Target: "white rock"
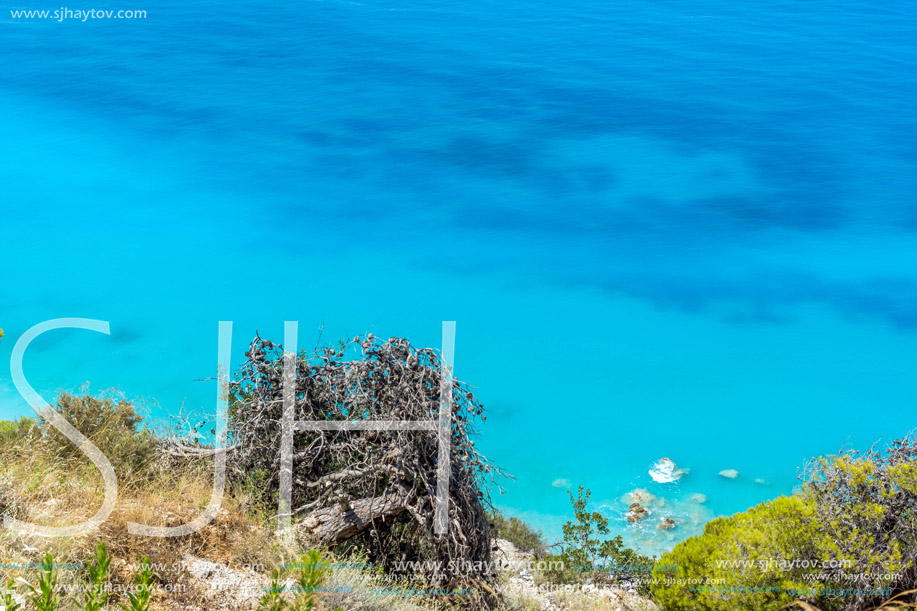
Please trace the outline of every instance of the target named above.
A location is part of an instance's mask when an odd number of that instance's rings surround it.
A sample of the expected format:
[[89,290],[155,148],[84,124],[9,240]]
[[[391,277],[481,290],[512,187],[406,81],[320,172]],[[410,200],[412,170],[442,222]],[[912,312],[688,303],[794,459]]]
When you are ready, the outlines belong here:
[[667,457],[663,457],[655,464],[649,472],[649,474],[653,480],[659,483],[670,483],[678,481],[685,473],[685,471],[678,469],[676,463]]

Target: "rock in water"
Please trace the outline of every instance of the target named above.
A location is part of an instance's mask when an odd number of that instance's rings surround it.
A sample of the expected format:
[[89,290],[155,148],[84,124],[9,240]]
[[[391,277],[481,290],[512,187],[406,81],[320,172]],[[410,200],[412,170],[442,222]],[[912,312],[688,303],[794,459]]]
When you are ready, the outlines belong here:
[[671,529],[675,527],[676,523],[674,519],[666,517],[661,519],[661,521],[657,524],[657,528],[663,530],[667,529]]
[[628,522],[633,523],[638,521],[642,519],[645,515],[649,514],[649,511],[638,503],[635,502],[630,505],[628,513],[626,514],[626,518]]
[[739,471],[732,469],[728,469],[719,472],[719,475],[731,479],[736,479],[739,475]]
[[685,473],[685,471],[678,469],[676,463],[667,457],[662,457],[652,468],[649,473],[653,480],[659,483],[670,483],[678,481]]
[[705,503],[707,500],[707,496],[701,493],[696,493],[694,494],[693,494],[689,497],[691,501],[698,503]]
[[635,502],[644,505],[653,505],[657,499],[653,494],[646,490],[641,488],[638,488],[625,494],[621,499],[621,501],[628,505]]

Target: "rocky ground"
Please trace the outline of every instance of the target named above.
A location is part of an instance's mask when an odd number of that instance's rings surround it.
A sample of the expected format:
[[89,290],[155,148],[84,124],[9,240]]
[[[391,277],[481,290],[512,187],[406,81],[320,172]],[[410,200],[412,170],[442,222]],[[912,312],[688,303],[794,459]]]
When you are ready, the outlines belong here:
[[[639,596],[633,587],[614,587],[589,584],[565,587],[552,584],[536,584],[536,577],[526,568],[534,559],[533,555],[520,551],[510,542],[498,538],[493,560],[511,569],[502,571],[500,578],[502,592],[506,595],[511,611],[575,611],[581,609],[592,609],[600,611],[659,611],[654,603]],[[183,602],[181,608],[191,611],[207,611],[216,609],[237,610],[255,610],[264,585],[268,585],[265,577],[251,570],[234,568],[218,563],[186,556],[183,560],[194,594]]]
[[546,583],[536,584],[535,575],[525,568],[535,557],[531,554],[520,551],[509,541],[498,539],[494,560],[512,568],[502,573],[503,591],[517,608],[535,611],[572,611],[586,608],[607,611],[658,611],[658,607],[652,602],[639,596],[634,588],[627,583],[622,587],[601,586],[588,583],[581,586],[561,586]]
[[195,582],[197,591],[206,603],[206,609],[255,609],[262,594],[262,587],[269,585],[266,579],[252,570],[235,569],[222,564],[191,557],[183,558],[186,563],[188,573]]

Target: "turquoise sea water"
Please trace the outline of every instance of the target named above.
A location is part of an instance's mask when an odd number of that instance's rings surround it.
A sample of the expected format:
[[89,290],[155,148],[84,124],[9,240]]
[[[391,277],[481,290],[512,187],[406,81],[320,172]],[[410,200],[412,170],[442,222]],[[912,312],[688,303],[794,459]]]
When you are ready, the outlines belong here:
[[[52,318],[83,317],[110,321],[112,335],[60,330],[35,341],[24,364],[31,383],[49,397],[58,389],[118,389],[160,416],[186,406],[213,410],[214,375],[218,320],[234,320],[237,363],[255,331],[280,341],[284,320],[300,320],[300,345],[368,332],[439,346],[441,320],[457,320],[456,375],[475,385],[490,414],[481,443],[487,454],[516,478],[496,504],[557,536],[570,507],[565,488],[583,484],[630,542],[656,552],[697,531],[704,521],[791,491],[807,457],[902,436],[913,428],[917,402],[917,138],[916,5],[908,2],[507,2],[148,2],[126,5],[105,0],[69,9],[144,9],[145,20],[28,20],[11,18],[10,9],[59,7],[19,2],[0,6],[0,314],[0,418],[30,413],[10,383],[8,363],[14,340],[32,325]],[[658,495],[655,511],[681,521],[672,532],[627,529],[621,496],[638,487]],[[655,484],[647,472],[664,455],[691,471],[675,484]],[[741,472],[734,481],[717,475],[726,468]]]

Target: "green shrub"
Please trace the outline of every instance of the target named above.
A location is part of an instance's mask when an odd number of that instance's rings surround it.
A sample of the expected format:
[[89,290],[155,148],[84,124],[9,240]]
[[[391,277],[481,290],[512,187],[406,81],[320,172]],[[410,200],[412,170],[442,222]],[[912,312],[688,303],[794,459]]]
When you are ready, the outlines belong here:
[[594,581],[614,582],[624,579],[630,581],[637,577],[640,592],[645,593],[648,589],[636,568],[655,565],[655,560],[625,547],[621,535],[605,538],[609,534],[608,521],[601,513],[588,511],[588,501],[592,492],[580,486],[576,497],[568,490],[574,513],[574,520],[566,522],[563,527],[564,539],[564,550],[560,554],[546,556],[549,568],[543,575],[549,582],[569,584],[583,582],[588,579]]
[[523,521],[515,517],[506,517],[497,510],[488,515],[497,537],[507,540],[520,550],[526,552],[534,554],[537,558],[544,558],[547,554],[546,542],[541,532],[534,529]]
[[567,491],[572,503],[574,512],[574,521],[567,521],[563,527],[564,540],[567,545],[564,552],[579,571],[594,570],[598,567],[595,559],[599,557],[603,542],[599,537],[608,533],[608,519],[598,512],[589,512],[587,506],[592,490],[584,490],[584,486],[579,486],[576,499],[570,490]]
[[[802,570],[787,567],[786,561],[803,558],[813,560],[813,555],[830,549],[830,539],[818,530],[814,515],[814,502],[801,496],[779,498],[730,517],[717,518],[706,525],[703,534],[687,539],[661,558],[650,586],[653,596],[668,611],[693,611],[698,608],[713,611],[758,611],[774,609],[799,597],[792,592],[811,586],[801,579]],[[673,571],[664,571],[661,567],[678,567]],[[812,573],[808,567],[804,573]]]
[[[917,442],[912,437],[895,441],[883,451],[873,449],[862,456],[855,452],[847,452],[833,459],[820,459],[813,464],[804,493],[815,502],[817,521],[825,531],[831,533],[834,554],[843,561],[842,567],[829,568],[824,571],[833,582],[839,581],[844,572],[864,574],[870,576],[856,584],[861,590],[888,589],[897,594],[917,584]],[[878,597],[861,594],[853,597],[831,598],[834,603],[843,603],[843,609],[852,611],[873,607]]]
[[39,438],[41,431],[38,425],[33,418],[22,417],[18,420],[0,421],[0,447],[8,447],[17,442],[21,442],[30,445]]
[[[147,428],[137,429],[142,419],[131,402],[125,401],[114,402],[110,399],[98,399],[88,395],[78,397],[64,392],[59,398],[55,409],[104,453],[116,470],[129,472],[140,470],[151,462],[154,456],[155,438]],[[47,422],[42,422],[43,429],[46,433],[45,444],[54,454],[64,459],[82,459],[84,455],[79,448]]]
[[282,572],[278,567],[271,572],[270,585],[260,598],[258,604],[257,611],[283,611],[287,608],[287,604],[285,600],[282,596],[284,588],[282,584]]
[[747,611],[771,610],[798,598],[826,611],[861,611],[874,608],[884,599],[912,588],[917,577],[917,442],[908,438],[896,441],[885,452],[871,451],[861,457],[855,451],[814,461],[801,491],[790,497],[781,497],[730,517],[719,518],[706,524],[703,534],[683,542],[661,558],[661,563],[679,567],[674,574],[653,573],[652,594],[669,611]]

